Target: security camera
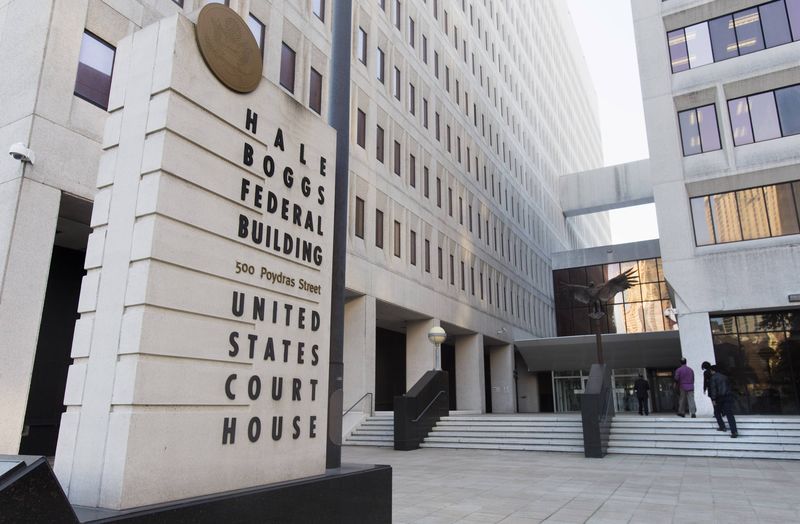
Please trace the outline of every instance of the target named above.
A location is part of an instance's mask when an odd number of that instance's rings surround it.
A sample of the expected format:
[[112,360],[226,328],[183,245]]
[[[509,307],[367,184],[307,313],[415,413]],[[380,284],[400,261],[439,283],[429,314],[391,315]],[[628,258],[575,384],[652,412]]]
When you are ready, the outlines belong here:
[[11,145],[9,151],[9,155],[11,156],[16,160],[24,162],[34,163],[35,157],[33,151],[25,146],[22,142]]

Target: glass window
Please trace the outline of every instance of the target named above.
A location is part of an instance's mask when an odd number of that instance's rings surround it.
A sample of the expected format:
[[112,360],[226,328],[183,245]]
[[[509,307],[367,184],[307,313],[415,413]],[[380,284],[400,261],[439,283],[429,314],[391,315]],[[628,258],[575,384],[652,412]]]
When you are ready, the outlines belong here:
[[757,8],[751,8],[733,14],[734,24],[736,30],[739,53],[743,55],[764,49],[764,42],[761,27],[759,12]]
[[668,33],[668,41],[671,60],[672,72],[675,73],[687,70],[689,69],[689,61],[685,34],[683,29],[679,29]]
[[409,17],[409,23],[408,21],[409,27],[409,44],[413,49],[415,46],[415,23],[413,19],[414,18]]
[[363,148],[367,147],[366,146],[366,114],[359,109],[357,112],[357,144]]
[[401,151],[401,147],[399,141],[394,141],[394,159],[393,157],[394,173],[400,177],[401,171],[401,156],[400,158]]
[[376,158],[379,162],[384,163],[384,129],[378,125],[376,131]]
[[759,94],[747,97],[749,106],[754,138],[756,142],[776,138],[781,136],[781,131],[775,101],[775,95],[771,92]]
[[800,229],[798,226],[798,217],[792,190],[791,184],[787,183],[773,186],[767,186],[763,188],[766,207],[772,236],[779,236],[800,233]]
[[401,28],[401,3],[399,0],[395,0],[394,21],[396,27],[399,31]]
[[786,0],[785,3],[793,36],[793,40],[800,40],[800,0]]
[[265,32],[265,25],[257,18],[251,14],[249,14],[247,20],[247,24],[257,43],[263,57],[264,50]]
[[380,210],[376,210],[376,219],[375,240],[375,246],[382,249],[384,246],[384,240],[383,212]]
[[701,23],[685,28],[686,41],[688,52],[690,68],[693,68],[708,64],[713,62],[713,56],[708,26],[706,22]]
[[783,0],[778,0],[767,4],[761,5],[759,9],[766,47],[772,47],[791,42],[792,38],[786,11],[785,5]]
[[415,115],[415,87],[413,84],[409,83],[409,110],[410,114]]
[[728,104],[734,143],[737,146],[753,143],[753,134],[750,119],[749,109],[747,101],[747,97],[740,98],[728,101]]
[[400,71],[396,66],[394,69],[393,91],[393,95],[397,100],[401,100],[401,84]]
[[723,243],[743,240],[742,239],[735,196],[734,192],[719,194],[710,196],[711,207],[716,243]]
[[417,249],[416,232],[411,229],[409,239],[410,237],[410,245],[409,256],[411,265],[416,266],[416,255]]
[[425,272],[430,273],[430,241],[426,238],[424,242],[425,247],[424,256]]
[[770,237],[769,226],[762,188],[756,188],[741,190],[736,192],[740,222],[742,231],[742,240]]
[[414,155],[409,155],[409,183],[411,187],[416,187],[416,159]]
[[295,79],[295,67],[296,55],[295,51],[284,42],[282,45],[282,49],[280,75],[280,84],[290,92],[294,93]]
[[313,0],[312,8],[313,12],[318,18],[324,22],[325,18],[325,0]]
[[642,303],[643,314],[645,323],[645,330],[649,332],[656,331],[662,331],[665,329],[664,324],[664,316],[661,301],[646,301]]
[[720,140],[717,122],[716,109],[715,104],[711,104],[697,109],[697,117],[700,130],[700,134],[703,152],[717,150],[721,148]]
[[384,52],[381,48],[377,48],[376,63],[376,76],[378,80],[383,84],[385,80],[385,56]]
[[692,213],[696,245],[701,246],[715,244],[710,206],[709,201],[709,197],[705,196],[690,199]]
[[778,112],[780,120],[780,124],[783,136],[787,136],[796,134],[800,134],[800,85],[793,86],[781,89],[775,91]]
[[396,221],[394,223],[394,257],[401,257],[401,226],[400,222]]
[[356,196],[355,215],[355,235],[360,238],[364,239],[364,200]]
[[102,108],[107,110],[111,84],[113,67],[115,55],[115,48],[88,32],[84,32],[81,45],[74,94],[83,99]]
[[363,28],[359,27],[358,36],[358,59],[362,64],[367,65],[367,46],[368,36],[366,32]]
[[309,100],[309,107],[318,114],[321,114],[322,90],[322,75],[313,68],[311,68],[310,73]]
[[688,156],[698,154],[702,152],[699,129],[697,122],[696,110],[690,110],[679,112],[679,119],[683,148],[683,152],[684,156]]
[[728,15],[708,21],[711,39],[714,61],[720,61],[738,56],[738,48],[732,15]]
[[[659,277],[657,263],[657,259],[638,260],[638,278],[640,282],[659,282]],[[605,278],[602,280],[606,280],[609,278]]]

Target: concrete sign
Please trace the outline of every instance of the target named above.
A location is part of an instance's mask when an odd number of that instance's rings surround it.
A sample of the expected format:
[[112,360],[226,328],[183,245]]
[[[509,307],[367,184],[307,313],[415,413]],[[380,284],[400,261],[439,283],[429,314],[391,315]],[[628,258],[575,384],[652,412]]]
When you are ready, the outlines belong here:
[[144,28],[119,44],[90,237],[70,371],[56,459],[56,473],[74,504],[112,508],[126,508],[321,474],[325,468],[328,374],[335,132],[320,119],[267,80],[246,96],[226,89],[209,70],[199,52],[193,23],[181,16]]

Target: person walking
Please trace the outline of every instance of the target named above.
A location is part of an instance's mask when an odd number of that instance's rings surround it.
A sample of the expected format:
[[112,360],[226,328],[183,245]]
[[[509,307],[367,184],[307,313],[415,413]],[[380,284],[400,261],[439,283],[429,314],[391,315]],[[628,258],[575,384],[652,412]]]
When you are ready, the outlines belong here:
[[[711,365],[710,370],[711,374],[709,386],[709,395],[715,407],[715,413],[718,405],[720,411],[727,419],[731,434],[731,438],[738,438],[738,433],[735,418],[733,412],[734,397],[728,377],[718,371],[716,365]],[[720,415],[719,422],[724,432],[724,425]]]
[[[703,389],[704,393],[710,396],[710,382],[712,374],[711,369],[711,364],[705,360],[701,365],[701,369],[703,370]],[[719,404],[714,402],[712,398],[714,416],[718,424],[717,431],[727,431],[723,421]]]
[[677,416],[684,417],[687,411],[687,403],[688,405],[688,410],[692,418],[696,418],[696,407],[694,397],[694,371],[688,366],[685,358],[681,358],[681,366],[674,372],[674,379],[677,384],[679,391],[679,403]]
[[634,391],[638,401],[639,411],[639,415],[649,415],[649,410],[648,393],[650,388],[647,380],[643,378],[643,374],[639,374],[637,379],[634,384]]

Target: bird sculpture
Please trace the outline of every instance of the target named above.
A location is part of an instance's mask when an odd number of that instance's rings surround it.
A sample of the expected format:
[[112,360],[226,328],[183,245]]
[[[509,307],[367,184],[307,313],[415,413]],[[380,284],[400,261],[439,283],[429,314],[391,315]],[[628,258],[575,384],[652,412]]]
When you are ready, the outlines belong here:
[[590,309],[589,317],[596,320],[604,316],[602,305],[620,292],[629,289],[638,283],[638,277],[635,273],[635,268],[631,268],[600,285],[596,285],[591,280],[588,286],[574,284],[560,283],[562,289],[566,292],[575,300],[581,303],[589,305]]

